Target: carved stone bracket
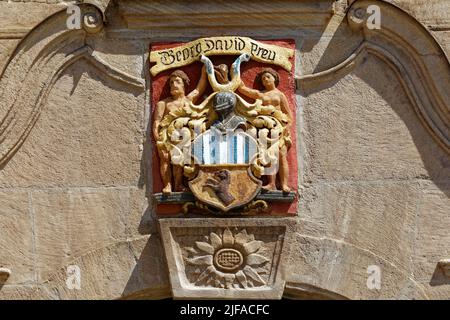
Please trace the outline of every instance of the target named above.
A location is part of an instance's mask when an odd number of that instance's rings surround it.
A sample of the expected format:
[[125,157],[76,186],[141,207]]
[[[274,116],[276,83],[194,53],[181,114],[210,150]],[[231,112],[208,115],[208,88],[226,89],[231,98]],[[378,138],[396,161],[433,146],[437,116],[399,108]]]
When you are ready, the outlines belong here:
[[4,267],[0,268],[0,284],[1,284],[5,283],[10,276],[11,274],[11,270],[7,268],[2,268]]
[[174,298],[224,299],[278,299],[282,296],[285,282],[283,275],[283,269],[289,255],[288,243],[292,242],[288,239],[293,233],[295,220],[291,219],[161,219],[159,223],[170,275],[170,279]]

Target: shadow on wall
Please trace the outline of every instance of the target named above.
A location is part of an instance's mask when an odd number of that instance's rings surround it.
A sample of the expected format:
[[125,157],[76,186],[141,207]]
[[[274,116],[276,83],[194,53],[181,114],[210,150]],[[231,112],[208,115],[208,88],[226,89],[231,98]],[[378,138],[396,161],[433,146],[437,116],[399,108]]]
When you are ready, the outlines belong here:
[[162,245],[158,236],[156,235],[152,235],[141,252],[139,257],[136,257],[136,264],[123,291],[121,299],[162,299],[171,297],[168,275],[166,268],[165,258],[162,253]]
[[446,274],[442,267],[438,265],[437,265],[432,276],[430,283],[429,283],[432,287],[444,285],[450,285],[450,276]]
[[[397,75],[385,61],[370,53],[362,53],[355,58],[355,67],[350,70],[339,70],[340,74],[323,81],[312,82],[305,82],[305,86],[299,88],[301,95],[307,97],[334,87],[340,82],[346,83],[344,78],[349,74],[355,76],[361,80],[377,93],[381,99],[391,108],[406,127],[418,153],[421,158],[421,164],[415,159],[408,158],[409,155],[415,155],[415,151],[407,150],[409,146],[405,144],[405,136],[400,137],[396,133],[402,133],[400,129],[394,126],[399,122],[395,119],[388,123],[380,122],[376,132],[370,132],[373,126],[369,125],[365,128],[368,136],[361,138],[370,142],[372,138],[374,143],[365,156],[368,162],[377,159],[379,165],[384,160],[386,166],[388,161],[394,161],[389,178],[383,175],[382,179],[411,180],[431,180],[445,195],[450,196],[450,155],[433,137],[414,109],[414,106]],[[349,26],[345,18],[334,33],[338,36],[332,37],[327,47],[316,66],[314,73],[321,72],[332,66],[329,61],[336,61],[337,52],[342,51],[342,35],[349,34]],[[364,92],[358,92],[358,86],[348,90],[349,93],[359,97],[360,108],[354,108],[355,112],[361,113],[355,119],[363,119],[365,114],[378,117],[376,108],[385,107],[377,104],[367,105],[367,97]],[[341,107],[343,112],[356,106],[352,105],[335,106],[338,102],[330,100],[329,104],[334,106],[333,113]],[[358,141],[346,141],[352,134],[348,136],[343,135],[339,138],[343,145],[353,142],[353,145],[358,145]],[[410,172],[416,167],[422,164],[428,174],[421,172]],[[364,41],[361,35],[359,44],[353,42],[356,50]],[[366,124],[354,122],[354,126],[360,128]],[[380,141],[377,140],[377,134],[384,134]],[[379,154],[386,154],[385,158],[381,158]],[[399,172],[407,167],[411,170]],[[368,142],[360,140],[361,145]],[[393,151],[387,156],[387,150]],[[350,133],[353,128],[346,128]],[[346,57],[334,65],[343,61]]]

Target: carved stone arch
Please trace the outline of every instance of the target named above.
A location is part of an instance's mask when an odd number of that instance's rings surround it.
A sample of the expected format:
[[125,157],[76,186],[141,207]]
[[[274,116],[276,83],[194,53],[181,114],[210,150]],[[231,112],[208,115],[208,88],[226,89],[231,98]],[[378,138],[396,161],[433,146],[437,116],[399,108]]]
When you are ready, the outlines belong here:
[[81,59],[85,59],[107,76],[111,77],[143,90],[144,85],[142,80],[129,75],[109,65],[95,54],[92,48],[88,44],[86,39],[99,33],[103,27],[103,11],[89,4],[82,4],[81,8],[83,17],[83,24],[80,30],[71,30],[67,28],[67,15],[65,11],[61,11],[49,17],[31,31],[17,46],[0,78],[0,167],[4,166],[25,141],[37,120],[44,106],[49,92],[64,70]]
[[[430,299],[423,285],[416,281],[404,266],[396,264],[390,257],[384,257],[369,250],[341,240],[325,237],[315,237],[303,234],[296,234],[296,247],[291,249],[291,259],[296,262],[288,265],[285,271],[287,276],[283,297],[291,299],[325,299],[329,300],[370,299],[401,299],[403,295],[411,298],[424,299]],[[368,266],[380,267],[380,278],[381,291],[367,286],[369,279]]]
[[[158,236],[152,234],[122,241],[118,241],[74,257],[70,262],[48,274],[44,280],[42,288],[31,298],[38,299],[45,297],[49,299],[84,299],[133,300],[164,299],[172,297],[168,278],[162,253],[158,250],[161,244]],[[82,290],[71,290],[67,285],[68,275],[67,271],[69,266],[76,266],[80,268]]]
[[[395,72],[417,115],[433,137],[446,152],[450,153],[450,91],[448,87],[450,80],[450,63],[447,55],[431,33],[419,22],[407,13],[392,4],[383,1],[363,0],[354,1],[347,12],[347,20],[350,27],[356,32],[360,32],[364,40],[354,52],[340,63],[329,69],[297,78],[298,88],[310,88],[318,83],[326,82],[339,78],[353,70],[363,59],[367,54],[375,56],[382,60]],[[381,24],[380,29],[369,29],[367,22],[368,17],[367,8],[371,5],[376,5],[380,7],[381,15]]]
[[302,283],[286,283],[284,292],[283,296],[285,299],[302,300],[348,300],[350,299],[339,294],[319,287],[308,284]]

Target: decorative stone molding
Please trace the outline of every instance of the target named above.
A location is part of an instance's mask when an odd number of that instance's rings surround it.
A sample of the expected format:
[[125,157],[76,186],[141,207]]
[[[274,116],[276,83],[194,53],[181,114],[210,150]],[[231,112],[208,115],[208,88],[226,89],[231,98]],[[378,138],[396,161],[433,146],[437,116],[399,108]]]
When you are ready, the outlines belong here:
[[86,12],[83,17],[83,29],[87,32],[89,33],[94,34],[102,30],[103,26],[103,18],[101,13],[97,10],[93,10],[93,11]]
[[29,29],[27,28],[12,28],[8,29],[4,29],[0,30],[0,39],[22,39],[29,31]]
[[95,6],[101,13],[103,22],[104,21],[106,21],[106,15],[105,13],[111,1],[112,0],[83,0],[82,2],[85,4],[89,4]]
[[203,1],[187,2],[178,0],[169,2],[161,1],[146,1],[127,0],[119,2],[119,10],[129,29],[145,29],[204,28],[216,27],[220,28],[235,27],[270,27],[323,28],[331,17],[334,9],[334,1],[324,0],[305,2],[300,5],[295,1],[271,1],[265,0],[252,3],[244,0],[230,1]]
[[0,167],[14,154],[26,139],[37,120],[46,102],[47,97],[52,88],[64,70],[81,59],[85,59],[95,67],[106,75],[131,86],[143,89],[144,85],[143,80],[135,78],[111,66],[95,55],[94,51],[86,42],[87,34],[99,32],[103,26],[103,22],[100,18],[101,14],[98,9],[90,5],[82,5],[81,7],[85,22],[82,30],[68,30],[66,24],[67,15],[65,11],[61,11],[43,22],[25,37],[18,46],[9,61],[0,79]]
[[290,219],[230,219],[160,219],[160,230],[166,255],[173,295],[175,298],[224,299],[278,299],[282,297],[284,286],[283,269],[289,254],[288,244],[295,221]]
[[284,298],[292,299],[309,300],[349,300],[349,298],[328,290],[322,288],[307,284],[301,283],[291,283],[287,282],[285,287],[284,294]]
[[[302,298],[306,295],[312,295],[322,299],[348,299],[352,300],[365,299],[402,299],[402,291],[409,287],[411,298],[427,300],[431,298],[426,289],[426,284],[422,283],[413,277],[409,268],[396,262],[393,257],[381,255],[374,250],[338,239],[322,236],[316,237],[297,230],[294,241],[295,245],[290,256],[290,262],[285,269],[287,275],[284,296],[295,299]],[[370,264],[380,266],[383,274],[382,291],[367,288],[367,268]],[[351,267],[356,265],[362,266],[357,270]],[[301,222],[298,229],[302,229]],[[385,275],[389,275],[389,281]]]
[[[297,87],[307,89],[320,82],[327,82],[343,76],[351,71],[362,61],[366,55],[373,55],[385,62],[387,66],[395,72],[418,116],[434,138],[446,151],[450,153],[450,91],[448,87],[450,80],[450,65],[449,60],[444,51],[429,31],[411,16],[395,6],[381,1],[365,0],[360,0],[353,3],[347,14],[348,22],[353,31],[363,33],[364,40],[359,47],[346,59],[339,64],[327,70],[313,74],[305,75],[297,78]],[[381,12],[381,29],[370,30],[365,23],[367,19],[366,8],[373,4],[379,5]]]

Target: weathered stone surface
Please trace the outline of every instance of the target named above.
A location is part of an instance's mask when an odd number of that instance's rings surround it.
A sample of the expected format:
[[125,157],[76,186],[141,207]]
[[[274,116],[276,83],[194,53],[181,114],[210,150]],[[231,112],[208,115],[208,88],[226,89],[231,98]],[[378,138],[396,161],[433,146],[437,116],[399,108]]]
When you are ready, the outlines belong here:
[[146,198],[145,190],[136,188],[130,188],[129,193],[129,199],[130,211],[127,226],[127,236],[131,238],[141,235],[157,234],[157,225],[156,218],[154,212],[154,204],[151,198],[150,199]]
[[55,1],[51,4],[46,1],[0,1],[0,19],[1,23],[0,28],[0,38],[10,36],[14,38],[20,38],[50,15],[58,11],[62,10],[67,7],[59,1]]
[[[319,238],[298,234],[292,244],[292,250],[287,270],[287,283],[306,283],[349,299],[425,299],[429,298],[422,285],[416,283],[410,275],[381,257],[374,255],[369,251],[340,241],[323,237]],[[368,269],[371,265],[380,269],[380,290],[368,286],[369,274]]]
[[13,39],[0,39],[0,74],[1,74],[7,63],[9,57],[12,53],[17,44],[18,44],[19,40]]
[[304,75],[311,74],[327,70],[342,62],[356,50],[362,41],[361,35],[352,31],[345,22],[345,15],[339,15],[335,14],[332,18],[324,30],[316,34],[309,36],[300,36],[297,45],[299,49],[298,58],[299,75]]
[[295,219],[275,219],[271,218],[259,219],[243,219],[235,218],[217,219],[159,219],[160,229],[170,274],[170,281],[174,298],[217,299],[277,299],[281,297],[284,286],[283,274],[289,252],[289,245],[294,227]]
[[450,27],[450,19],[448,13],[450,10],[450,3],[445,0],[429,0],[425,2],[418,0],[387,0],[390,2],[398,6],[406,11],[412,15],[427,27],[436,28],[441,28]]
[[5,285],[0,288],[0,300],[54,300],[55,298],[44,288],[40,286],[32,285],[23,285],[19,286],[15,285]]
[[450,31],[440,31],[438,32],[433,32],[433,34],[436,38],[445,51],[448,57],[449,55],[450,57]]
[[33,218],[30,210],[28,193],[24,191],[0,191],[0,267],[4,267],[11,270],[11,274],[5,284],[12,285],[31,283],[35,282],[34,239],[34,235]]
[[403,179],[423,178],[446,179],[450,176],[449,156],[435,143],[419,120],[398,79],[388,66],[375,57],[366,57],[353,73],[337,81],[330,87],[315,87],[304,102],[304,118],[306,153],[306,171],[304,179],[308,181],[327,180],[331,181],[354,180]]
[[147,64],[145,52],[149,49],[143,41],[132,40],[124,39],[119,42],[116,39],[104,38],[99,39],[95,37],[88,40],[88,44],[95,50],[95,55],[103,61],[107,61],[108,65],[121,71],[133,77],[141,79],[145,78],[146,72],[146,66]]
[[[164,268],[161,246],[157,237],[152,235],[125,241],[118,241],[111,245],[94,250],[76,258],[67,265],[60,268],[50,275],[48,280],[43,287],[49,294],[52,299],[99,299],[142,298],[142,296],[157,299],[169,296],[168,280]],[[66,283],[69,276],[67,272],[69,266],[75,266],[79,268],[80,273],[80,286],[71,288]]]
[[131,243],[131,250],[134,255],[136,262],[136,264],[122,293],[123,298],[144,295],[148,298],[161,298],[171,296],[170,289],[170,285],[166,262],[162,243],[159,236],[156,232],[148,237],[142,237]]
[[39,280],[44,281],[48,279],[49,275],[78,257],[94,250],[111,245],[118,241],[126,240],[126,229],[128,210],[128,191],[119,189],[105,189],[101,190],[95,189],[72,189],[70,190],[57,190],[37,191],[32,193],[32,206],[36,216],[35,222],[37,261]]

